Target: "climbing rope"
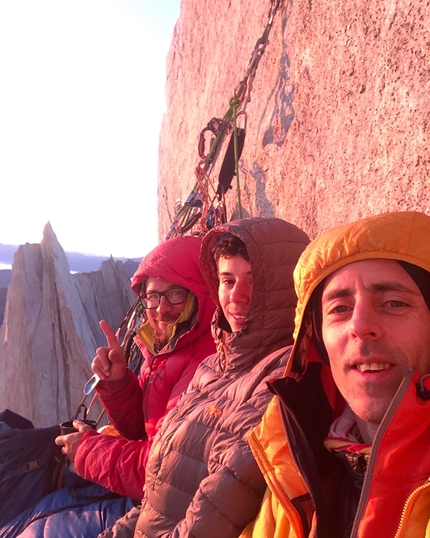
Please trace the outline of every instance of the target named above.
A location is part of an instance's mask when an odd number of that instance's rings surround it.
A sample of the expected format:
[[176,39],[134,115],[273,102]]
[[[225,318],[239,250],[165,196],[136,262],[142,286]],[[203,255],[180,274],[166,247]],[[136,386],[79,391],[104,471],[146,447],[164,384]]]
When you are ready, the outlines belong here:
[[[263,34],[257,41],[252,53],[244,76],[234,91],[234,96],[230,99],[228,109],[222,118],[212,118],[200,133],[198,145],[199,160],[195,169],[196,183],[184,202],[176,211],[170,227],[165,239],[183,235],[199,224],[197,235],[202,235],[216,225],[227,222],[225,199],[225,192],[231,188],[232,178],[236,176],[238,214],[242,219],[242,211],[239,175],[239,161],[244,143],[246,131],[246,108],[251,96],[254,81],[259,63],[268,43],[268,39],[273,23],[274,18],[283,0],[271,0],[267,21]],[[224,143],[230,134],[230,140],[220,170],[217,189],[210,178]],[[242,116],[245,123],[243,127],[238,127],[238,120]],[[205,137],[209,134],[209,140]]]

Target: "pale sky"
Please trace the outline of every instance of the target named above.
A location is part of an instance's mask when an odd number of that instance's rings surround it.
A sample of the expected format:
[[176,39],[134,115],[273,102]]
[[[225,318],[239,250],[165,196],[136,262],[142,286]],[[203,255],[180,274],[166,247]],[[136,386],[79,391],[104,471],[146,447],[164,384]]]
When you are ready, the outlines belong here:
[[63,250],[118,257],[142,257],[157,244],[157,202],[156,197],[159,129],[165,106],[164,92],[167,54],[170,44],[174,25],[179,15],[179,0],[0,0],[0,244],[40,243],[45,225],[49,220]]

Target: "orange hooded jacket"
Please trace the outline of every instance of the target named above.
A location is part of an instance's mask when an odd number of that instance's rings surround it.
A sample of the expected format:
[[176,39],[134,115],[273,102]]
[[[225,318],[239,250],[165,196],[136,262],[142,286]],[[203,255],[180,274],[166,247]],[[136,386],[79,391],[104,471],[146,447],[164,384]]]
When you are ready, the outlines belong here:
[[[301,256],[294,275],[298,302],[295,321],[295,343],[287,364],[286,375],[273,389],[276,393],[259,426],[250,433],[249,440],[254,455],[265,477],[268,487],[258,518],[243,533],[242,537],[274,538],[337,537],[336,531],[331,530],[330,508],[327,493],[335,467],[332,457],[322,444],[332,422],[343,410],[345,403],[336,388],[329,367],[320,357],[314,344],[309,301],[318,284],[336,270],[352,262],[374,258],[400,260],[419,266],[430,272],[430,216],[415,212],[400,212],[369,217],[327,232],[311,243]],[[402,383],[381,424],[374,440],[351,536],[355,538],[405,538],[430,537],[430,398],[430,384],[416,372],[411,371]]]

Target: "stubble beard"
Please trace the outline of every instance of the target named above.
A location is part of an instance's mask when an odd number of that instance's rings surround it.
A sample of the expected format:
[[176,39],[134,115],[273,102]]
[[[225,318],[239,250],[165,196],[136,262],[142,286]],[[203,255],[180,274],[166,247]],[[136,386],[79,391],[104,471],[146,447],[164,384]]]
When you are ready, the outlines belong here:
[[154,343],[157,348],[160,349],[164,348],[167,344],[168,342],[168,338],[165,332],[160,331],[156,329],[155,329],[153,334],[154,338]]
[[[149,318],[149,322],[153,329],[154,346],[159,350],[160,350],[168,344],[169,340],[167,325],[164,325],[163,328],[160,328],[157,321],[154,319]],[[166,320],[169,324],[175,322],[177,320]]]
[[[364,382],[360,384],[356,384],[348,386],[348,394],[344,396],[354,413],[358,416],[365,422],[369,422],[375,424],[379,424],[382,420],[402,380],[402,375],[397,379],[393,379],[387,386]],[[360,345],[358,353],[361,357],[367,358],[373,355],[386,358],[390,357],[394,357],[395,350],[387,349],[385,345],[380,345],[376,343],[365,342]]]

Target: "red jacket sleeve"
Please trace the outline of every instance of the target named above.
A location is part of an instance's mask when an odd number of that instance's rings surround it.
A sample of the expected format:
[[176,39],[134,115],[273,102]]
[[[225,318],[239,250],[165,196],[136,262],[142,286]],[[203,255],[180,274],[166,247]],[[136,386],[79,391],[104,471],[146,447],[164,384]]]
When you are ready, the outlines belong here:
[[74,463],[78,474],[86,479],[99,484],[117,493],[141,500],[145,479],[145,469],[152,442],[165,417],[177,403],[180,396],[187,388],[199,363],[215,346],[209,333],[197,341],[198,345],[191,344],[169,356],[160,355],[150,378],[146,373],[138,379],[130,370],[123,379],[113,382],[100,382],[96,388],[114,426],[125,438],[121,438],[90,432],[84,435],[78,446]]
[[127,375],[121,380],[110,382],[100,382],[96,388],[97,392],[112,423],[121,435],[130,440],[141,440],[146,439],[145,426],[145,420],[142,407],[143,392],[138,379],[134,373],[127,369]]
[[95,433],[86,433],[79,444],[74,463],[78,474],[86,479],[99,484],[118,494],[130,497],[137,500],[141,500],[145,477],[145,470],[147,458],[152,442],[146,441],[128,441],[124,439]]
[[[90,432],[84,435],[79,444],[74,461],[77,473],[84,478],[101,485],[116,493],[130,497],[141,501],[145,478],[145,468],[153,437],[161,426],[165,416],[176,405],[181,393],[185,391],[192,378],[197,365],[190,362],[186,367],[176,384],[172,387],[167,405],[164,413],[154,426],[154,430],[150,436],[150,440],[131,440]],[[126,429],[130,435],[131,428],[118,427],[123,425],[133,426],[128,415],[124,417],[115,407],[117,403],[116,397],[125,393],[127,402],[127,412],[128,412],[132,396],[128,389],[124,389],[112,396],[113,414],[118,421],[114,426],[123,434]],[[160,394],[161,390],[155,390],[153,396]],[[134,386],[134,380],[127,385]],[[140,404],[139,409],[143,409]]]

